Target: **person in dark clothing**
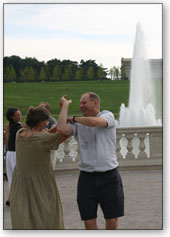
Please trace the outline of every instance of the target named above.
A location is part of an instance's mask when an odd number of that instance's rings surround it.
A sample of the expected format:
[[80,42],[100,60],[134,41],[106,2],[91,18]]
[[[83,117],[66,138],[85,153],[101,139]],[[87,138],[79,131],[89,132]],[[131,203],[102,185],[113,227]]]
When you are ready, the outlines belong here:
[[[15,142],[16,134],[19,129],[23,127],[22,126],[20,122],[21,120],[21,113],[19,109],[15,107],[14,107],[7,109],[6,118],[8,119],[9,123],[6,127],[6,151],[7,149],[6,158],[6,170],[8,181],[9,193],[10,191],[11,183],[12,179],[13,171],[16,164],[16,157]],[[10,194],[8,197],[8,200],[6,201],[6,205],[10,206]]]

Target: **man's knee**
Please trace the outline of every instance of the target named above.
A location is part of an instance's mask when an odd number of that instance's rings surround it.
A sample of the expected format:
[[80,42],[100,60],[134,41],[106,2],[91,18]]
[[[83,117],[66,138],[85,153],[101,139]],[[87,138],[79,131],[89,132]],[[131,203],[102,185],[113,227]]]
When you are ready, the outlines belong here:
[[86,220],[84,221],[85,227],[87,230],[94,230],[98,229],[96,219],[92,219],[90,220]]
[[113,229],[111,230],[115,229],[116,230],[118,226],[118,218],[113,218],[111,219],[106,219],[106,229]]

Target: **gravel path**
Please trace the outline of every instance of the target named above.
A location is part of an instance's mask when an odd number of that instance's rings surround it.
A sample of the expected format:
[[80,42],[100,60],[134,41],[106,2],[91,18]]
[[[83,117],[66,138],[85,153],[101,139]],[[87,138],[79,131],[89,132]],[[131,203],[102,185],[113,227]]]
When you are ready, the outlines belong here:
[[[123,181],[125,198],[125,216],[120,218],[119,219],[119,224],[118,229],[125,230],[131,229],[132,230],[137,230],[141,229],[150,230],[162,229],[163,222],[162,217],[162,170],[146,170],[144,171],[120,171],[121,176]],[[60,194],[62,202],[64,218],[65,228],[71,230],[84,229],[84,223],[80,219],[79,212],[77,207],[76,198],[76,190],[77,186],[78,172],[73,174],[61,175],[56,175],[56,180]],[[8,208],[5,204],[6,199],[7,201],[8,191],[7,181],[4,181],[4,229],[11,229],[11,224],[9,206]],[[98,215],[98,223],[99,229],[105,229],[105,223],[101,209],[99,206]]]

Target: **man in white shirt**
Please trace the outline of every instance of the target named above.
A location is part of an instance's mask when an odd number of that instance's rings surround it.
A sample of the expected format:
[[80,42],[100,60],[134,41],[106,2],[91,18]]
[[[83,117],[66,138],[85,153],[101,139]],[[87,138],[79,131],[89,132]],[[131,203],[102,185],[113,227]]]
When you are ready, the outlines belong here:
[[[116,129],[114,115],[109,111],[103,110],[105,111],[100,112],[100,98],[95,92],[88,92],[83,94],[80,100],[80,107],[83,117],[74,116],[71,118],[67,118],[68,107],[72,100],[68,100],[63,96],[61,100],[62,107],[58,121],[58,130],[65,135],[73,135],[77,137],[80,153],[80,162],[79,166],[80,172],[78,183],[78,187],[77,200],[81,218],[84,221],[86,229],[98,229],[97,224],[97,212],[98,204],[100,204],[102,210],[106,221],[106,229],[117,229],[118,221],[118,217],[123,216],[124,214],[124,196],[121,178],[117,168],[119,164],[117,160],[116,151]],[[67,123],[68,120],[71,123]]]

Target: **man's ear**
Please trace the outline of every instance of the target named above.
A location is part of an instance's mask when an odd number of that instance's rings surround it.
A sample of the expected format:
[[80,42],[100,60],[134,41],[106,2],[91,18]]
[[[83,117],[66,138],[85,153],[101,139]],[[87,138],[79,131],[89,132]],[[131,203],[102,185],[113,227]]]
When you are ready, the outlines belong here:
[[94,102],[95,106],[99,108],[99,104],[98,100],[94,100]]

